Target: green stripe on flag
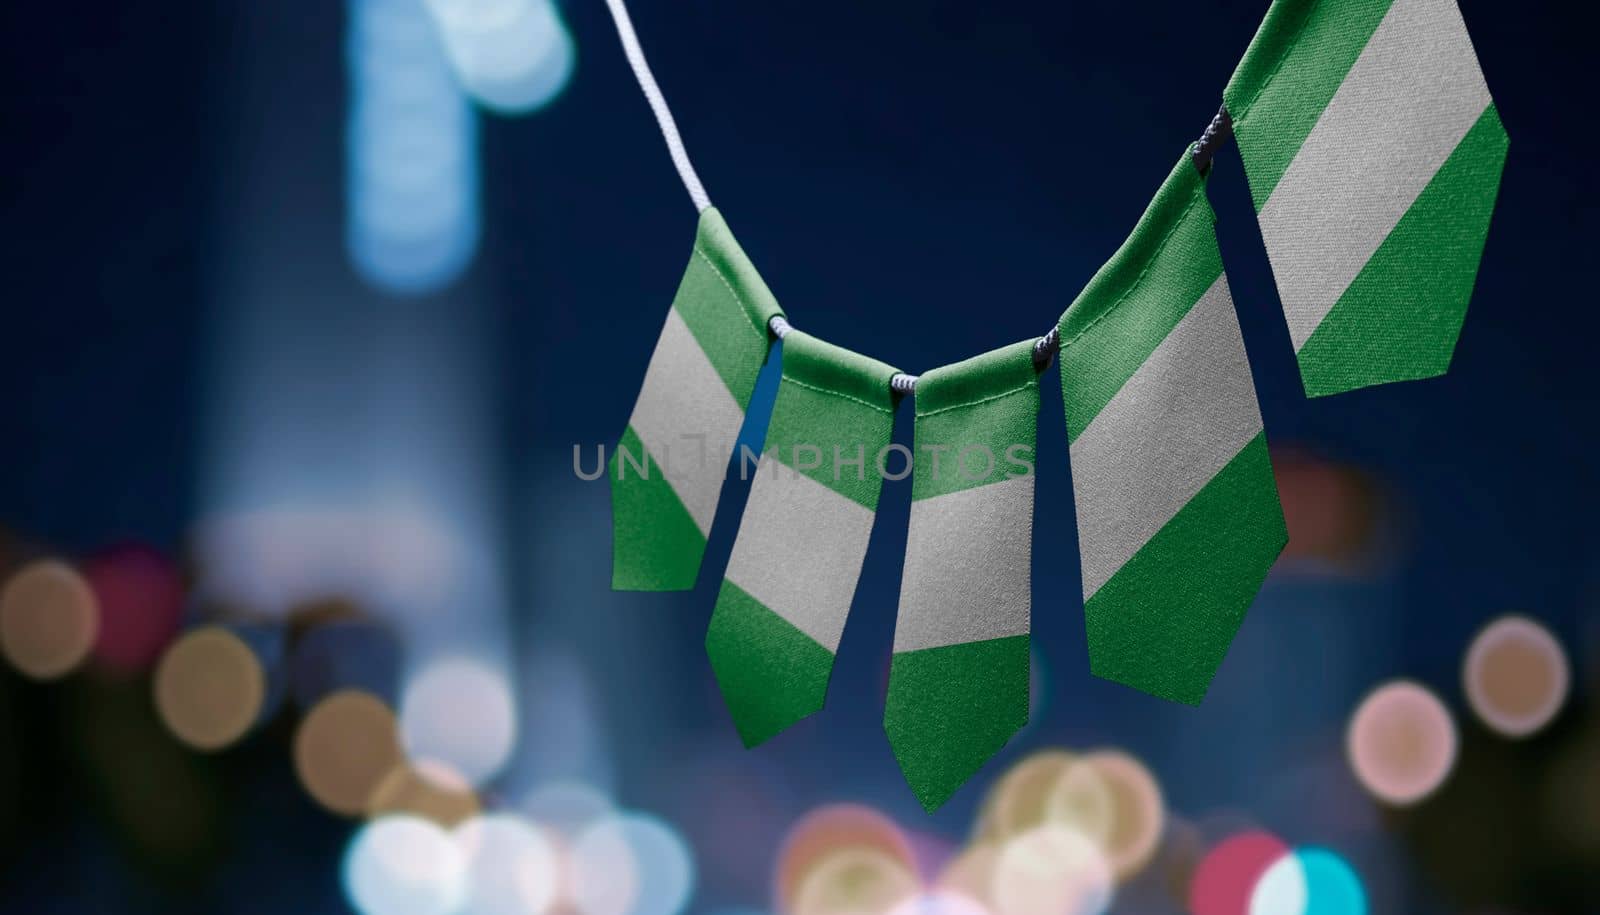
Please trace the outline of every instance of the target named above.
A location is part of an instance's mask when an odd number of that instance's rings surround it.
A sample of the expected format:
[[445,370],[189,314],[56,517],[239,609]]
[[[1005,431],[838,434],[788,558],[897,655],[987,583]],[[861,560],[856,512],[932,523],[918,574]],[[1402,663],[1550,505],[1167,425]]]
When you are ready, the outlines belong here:
[[[1092,333],[1094,345],[1078,347],[1073,357],[1081,369],[1075,373],[1071,395],[1066,400],[1066,419],[1069,441],[1075,440],[1223,270],[1221,258],[1214,239],[1214,214],[1204,193],[1204,181],[1185,154],[1175,166],[1127,240],[1089,282],[1062,317],[1059,325],[1063,352]],[[1132,307],[1122,307],[1128,298],[1138,295]]]
[[[707,634],[706,647],[726,703],[747,746],[758,744],[821,707],[839,638],[842,633],[865,555],[882,481],[874,466],[877,453],[889,444],[896,399],[888,384],[896,369],[792,330],[785,338],[780,383],[766,442]],[[863,466],[835,474],[835,447],[852,460],[860,453]],[[808,450],[797,463],[793,456],[796,445]]]
[[1091,672],[1158,697],[1193,705],[1202,699],[1265,575],[1287,541],[1263,434],[1252,441],[1152,539],[1084,604]]
[[[609,469],[612,482],[613,512],[615,519],[642,519],[642,523],[614,524],[613,589],[632,591],[665,591],[688,590],[694,586],[706,540],[663,473],[630,425],[613,455]],[[638,473],[640,465],[646,470],[643,476]]]
[[[1026,723],[1028,712],[1031,546],[1034,489],[1031,469],[1040,401],[1032,341],[1025,341],[922,375],[917,383],[916,456],[911,512],[884,722],[886,735],[912,791],[929,812],[940,806]],[[934,446],[945,449],[942,462],[934,464]],[[963,463],[962,456],[982,456]]]
[[733,236],[719,212],[713,207],[702,212],[694,250],[673,303],[742,408],[747,405],[766,355],[769,338],[768,321],[784,312]]
[[1256,210],[1260,210],[1390,7],[1392,0],[1275,0],[1225,90],[1224,101],[1233,119]]
[[1224,94],[1307,393],[1318,397],[1372,384],[1431,377],[1447,369],[1472,291],[1507,144],[1457,0],[1276,0]]
[[796,722],[822,708],[835,654],[726,579],[719,594],[705,644],[711,665],[743,743],[750,748],[764,742]]
[[897,653],[891,661],[890,685],[885,704],[884,729],[915,796],[927,811],[936,810],[1027,722],[1029,708],[1030,636],[1024,635]]
[[[1069,435],[1091,667],[1096,674],[1169,699],[1198,703],[1262,580],[1284,544],[1283,524],[1246,353],[1219,256],[1204,185],[1185,155],[1115,260],[1125,283],[1091,283],[1062,320],[1064,330],[1078,311],[1081,333],[1063,337],[1060,366]],[[1126,362],[1108,366],[1107,351],[1119,353]],[[1108,393],[1105,376],[1114,372],[1115,384]]]
[[[1039,404],[1038,373],[1032,361],[1034,341],[1025,341],[943,368],[933,370],[919,377],[916,396],[915,459],[918,467],[926,467],[927,473],[914,473],[912,499],[919,500],[994,483],[1032,471]],[[938,473],[934,473],[934,456],[939,454]]]
[[889,443],[883,432],[886,422],[892,426],[894,404],[888,381],[898,371],[890,365],[828,344],[797,330],[785,337],[782,361],[782,379],[763,448],[789,467],[875,511],[882,482],[876,471],[877,452]]
[[1490,105],[1299,351],[1299,366],[1307,394],[1320,397],[1382,382],[1433,377],[1447,371],[1468,306],[1494,206],[1509,141],[1494,106]]
[[[718,502],[727,464],[758,375],[771,347],[766,322],[781,310],[714,208],[702,213],[693,252],[650,361],[624,438],[610,464],[613,514],[613,587],[620,590],[685,590],[695,583]],[[648,476],[625,464],[627,458],[649,468]]]

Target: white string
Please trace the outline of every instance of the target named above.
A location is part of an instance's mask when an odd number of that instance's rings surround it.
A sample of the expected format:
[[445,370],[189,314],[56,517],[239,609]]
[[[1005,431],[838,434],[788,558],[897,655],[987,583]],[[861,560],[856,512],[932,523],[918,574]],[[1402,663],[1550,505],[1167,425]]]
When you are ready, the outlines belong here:
[[624,0],[605,0],[613,18],[627,58],[639,84],[652,109],[675,166],[696,209],[702,212],[711,206],[709,197],[691,163],[670,110],[645,58],[626,7]]
[[[629,63],[654,114],[674,164],[697,210],[703,211],[710,207],[710,200],[689,158],[668,105],[647,63],[626,7],[625,0],[606,0]],[[1224,108],[1218,114],[1200,141],[1192,146],[1191,153],[1196,168],[1204,172],[1214,147],[1231,137],[1231,122]],[[1033,355],[1036,367],[1041,371],[1049,365],[1060,348],[1059,329],[1053,328],[1036,342]],[[897,394],[913,394],[919,376],[897,373],[891,380],[891,387]],[[768,329],[780,340],[793,328],[782,316],[773,316]]]

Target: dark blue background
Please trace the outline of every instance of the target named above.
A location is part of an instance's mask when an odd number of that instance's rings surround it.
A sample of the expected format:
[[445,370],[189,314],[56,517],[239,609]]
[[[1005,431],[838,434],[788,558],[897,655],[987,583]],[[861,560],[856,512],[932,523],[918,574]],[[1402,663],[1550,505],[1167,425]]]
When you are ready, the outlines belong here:
[[[1593,636],[1596,575],[1595,299],[1589,267],[1600,211],[1592,176],[1592,29],[1573,4],[1461,2],[1512,145],[1473,303],[1449,376],[1310,401],[1302,394],[1236,149],[1219,153],[1209,189],[1270,437],[1366,468],[1387,485],[1409,534],[1388,578],[1341,594],[1330,609],[1263,599],[1201,712],[1176,709],[1086,675],[1069,485],[1055,376],[1044,386],[1036,528],[1035,624],[1048,673],[1048,709],[1009,755],[1052,742],[1127,745],[1149,758],[1179,808],[1249,803],[1256,770],[1246,720],[1270,735],[1334,733],[1353,700],[1380,678],[1406,674],[1454,696],[1462,645],[1487,618],[1514,609],[1538,615],[1574,646]],[[1043,332],[1125,236],[1168,168],[1205,126],[1265,4],[938,2],[815,3],[637,2],[633,17],[708,191],[798,327],[915,372]],[[215,277],[241,235],[280,246],[279,269],[303,273],[358,311],[388,307],[349,271],[342,242],[343,11],[338,3],[175,0],[158,6],[113,3],[75,10],[13,2],[0,9],[3,221],[0,346],[0,523],[74,551],[130,536],[178,549],[197,510],[208,323],[228,306]],[[533,117],[484,120],[484,245],[470,274],[496,377],[498,463],[520,506],[506,527],[524,639],[561,638],[589,658],[614,739],[622,799],[689,821],[702,795],[682,790],[687,742],[726,751],[735,741],[705,672],[700,641],[743,496],[728,489],[698,590],[686,596],[609,594],[604,485],[579,483],[566,470],[571,444],[612,443],[623,425],[693,237],[695,219],[598,0],[566,5],[580,60],[568,92]],[[731,764],[729,778],[772,784],[779,814],[839,796],[871,800],[914,824],[962,832],[980,793],[970,788],[929,824],[896,778],[878,722],[910,489],[887,490],[826,713]],[[244,838],[259,866],[302,873],[330,907],[337,827],[311,813],[256,809],[279,839]],[[237,873],[222,882],[229,911],[274,910],[231,890],[255,878]],[[703,899],[740,902],[750,887],[711,881]],[[293,794],[285,773],[268,771],[250,792]],[[656,684],[629,670],[629,653],[654,656]],[[300,864],[270,852],[304,834]],[[105,857],[62,867],[116,869]],[[909,410],[903,409],[896,438],[909,442]]]

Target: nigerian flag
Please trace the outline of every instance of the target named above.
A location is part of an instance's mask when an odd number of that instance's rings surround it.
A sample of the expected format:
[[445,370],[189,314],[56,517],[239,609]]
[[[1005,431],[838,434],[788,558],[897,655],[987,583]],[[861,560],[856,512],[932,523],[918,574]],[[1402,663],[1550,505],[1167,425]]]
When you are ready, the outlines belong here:
[[885,731],[908,784],[927,811],[938,808],[1027,722],[1029,706],[1031,540],[1034,497],[1033,463],[1040,394],[1031,340],[922,374],[916,385],[915,464],[907,545],[884,719]]
[[1455,0],[1276,0],[1223,95],[1232,120],[1307,393],[1316,397],[1383,382],[1430,377],[1447,370],[1466,311],[1494,204],[1508,142]]
[[1060,365],[1076,505],[1088,646],[1092,673],[1171,700],[1194,704],[1202,699],[1253,597],[1287,539],[1249,368],[1214,233],[1214,216],[1205,195],[1204,181],[1186,154],[1175,167],[1124,245],[1091,280],[1060,320]]
[[793,330],[783,338],[782,374],[766,440],[706,636],[706,650],[724,698],[746,747],[759,744],[822,707],[834,659],[866,553],[881,488],[881,470],[891,438],[896,398],[889,384],[897,369]]
[[686,590],[694,586],[718,502],[728,460],[770,343],[768,321],[782,310],[715,208],[702,212],[693,252],[646,371],[640,394],[609,468],[613,507],[613,589],[648,591]]

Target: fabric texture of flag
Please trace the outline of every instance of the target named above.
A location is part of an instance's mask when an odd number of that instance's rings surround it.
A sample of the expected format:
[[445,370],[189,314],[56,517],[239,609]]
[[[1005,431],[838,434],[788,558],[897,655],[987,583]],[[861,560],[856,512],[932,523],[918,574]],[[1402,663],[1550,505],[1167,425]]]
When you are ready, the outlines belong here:
[[914,468],[910,520],[884,721],[885,732],[908,783],[927,811],[938,808],[1027,722],[1029,706],[1031,540],[1034,497],[1033,465],[1039,404],[1038,373],[1030,340],[923,374],[917,382]]
[[1266,573],[1287,540],[1250,371],[1214,233],[1214,218],[1201,177],[1186,155],[1179,161],[1126,242],[1089,283],[1061,318],[1060,366],[1077,514],[1088,647],[1092,673],[1164,698],[1194,705],[1202,699]]
[[693,252],[650,361],[633,412],[609,467],[613,510],[613,589],[642,591],[686,590],[695,584],[731,453],[771,341],[767,323],[782,310],[715,208],[702,212]]
[[1447,370],[1468,307],[1509,144],[1455,0],[1276,0],[1224,93],[1307,393],[1316,397],[1385,382],[1435,376]]
[[792,330],[782,345],[782,375],[764,447],[708,629],[705,647],[721,690],[745,746],[756,746],[822,707],[834,660],[866,552],[881,489],[881,468],[891,439],[896,399],[889,382],[897,369]]

